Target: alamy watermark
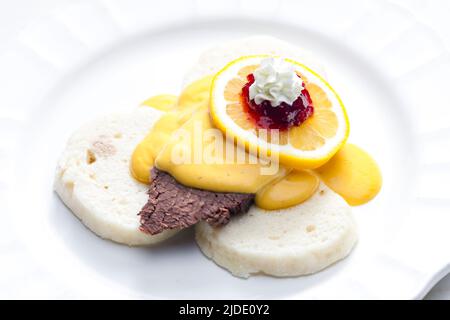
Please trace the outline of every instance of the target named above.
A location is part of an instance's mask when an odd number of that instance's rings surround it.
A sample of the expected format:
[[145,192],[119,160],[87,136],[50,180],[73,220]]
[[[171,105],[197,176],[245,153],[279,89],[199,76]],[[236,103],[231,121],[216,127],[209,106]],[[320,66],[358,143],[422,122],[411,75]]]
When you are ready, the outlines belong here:
[[174,165],[190,164],[221,165],[232,164],[243,165],[247,164],[251,165],[260,166],[260,175],[273,175],[277,173],[279,169],[279,152],[280,133],[278,129],[258,129],[248,130],[247,133],[251,133],[256,138],[245,147],[240,144],[239,137],[236,138],[227,132],[225,134],[217,128],[204,128],[204,123],[199,120],[193,120],[193,130],[188,130],[184,128],[177,129],[172,138],[175,142],[171,150],[171,160]]

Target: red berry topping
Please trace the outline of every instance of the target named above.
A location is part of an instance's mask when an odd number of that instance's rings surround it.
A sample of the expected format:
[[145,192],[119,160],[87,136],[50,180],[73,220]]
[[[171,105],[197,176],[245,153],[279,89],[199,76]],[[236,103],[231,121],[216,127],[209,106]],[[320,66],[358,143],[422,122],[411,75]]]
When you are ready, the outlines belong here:
[[255,122],[258,127],[268,129],[274,129],[285,130],[291,127],[300,125],[312,115],[314,111],[313,105],[309,93],[306,88],[302,90],[300,96],[294,101],[292,105],[282,102],[279,106],[273,107],[269,101],[264,101],[257,105],[254,100],[250,100],[249,93],[249,89],[255,80],[253,74],[249,74],[247,77],[248,82],[244,86],[241,92],[244,109],[251,117]]

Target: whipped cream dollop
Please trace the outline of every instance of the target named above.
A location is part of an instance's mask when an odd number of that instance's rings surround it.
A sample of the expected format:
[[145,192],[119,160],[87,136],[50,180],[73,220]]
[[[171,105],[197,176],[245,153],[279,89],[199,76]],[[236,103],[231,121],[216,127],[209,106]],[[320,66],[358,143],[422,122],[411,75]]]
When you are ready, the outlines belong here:
[[292,64],[281,58],[275,58],[271,57],[262,60],[259,67],[253,72],[255,81],[249,88],[249,95],[250,99],[255,101],[256,104],[260,104],[265,100],[270,101],[272,107],[277,107],[283,102],[292,105],[295,100],[301,95],[301,91],[304,89],[302,80],[298,77]]

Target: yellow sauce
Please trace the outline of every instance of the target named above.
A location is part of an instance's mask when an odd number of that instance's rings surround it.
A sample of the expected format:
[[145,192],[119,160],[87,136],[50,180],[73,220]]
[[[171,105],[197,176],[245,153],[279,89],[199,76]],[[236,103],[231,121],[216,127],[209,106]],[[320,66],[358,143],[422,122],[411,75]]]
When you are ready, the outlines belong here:
[[173,112],[169,112],[161,116],[161,117],[155,124],[147,136],[138,144],[133,153],[131,159],[131,165],[130,169],[133,176],[139,181],[145,183],[149,183],[150,179],[150,171],[153,166],[154,161],[161,150],[170,138],[172,134],[180,125],[178,121],[178,114]]
[[[209,92],[212,76],[207,76],[187,86],[178,98],[167,95],[156,96],[147,100],[144,104],[166,112],[156,123],[149,133],[134,150],[131,161],[131,173],[138,180],[145,183],[150,183],[150,170],[154,166],[169,173],[180,183],[190,187],[220,192],[256,193],[255,203],[258,207],[268,210],[274,210],[294,206],[306,200],[316,191],[321,180],[329,187],[340,195],[351,205],[359,205],[367,202],[379,192],[382,180],[378,166],[368,154],[354,145],[346,144],[328,163],[312,172],[293,170],[273,163],[263,164],[256,158],[247,153],[225,138],[220,131],[215,129],[210,119],[208,110]],[[271,175],[261,175],[261,169],[274,169]],[[239,152],[245,156],[246,161],[240,161]],[[231,149],[233,156],[229,157]]]
[[151,130],[135,149],[132,155],[131,160],[130,170],[133,176],[139,181],[145,183],[150,183],[150,170],[152,169],[154,161],[164,145],[168,142],[173,132],[181,126],[184,122],[188,120],[195,109],[202,108],[207,109],[209,98],[209,90],[212,80],[212,76],[207,76],[188,85],[179,98],[172,95],[159,95],[151,97],[142,103],[143,106],[149,106],[161,111],[170,111],[163,115],[155,124]]
[[[178,182],[191,187],[219,192],[255,193],[263,186],[277,178],[284,176],[288,171],[281,166],[273,175],[261,175],[262,164],[258,163],[253,164],[249,161],[239,161],[234,157],[227,160],[225,150],[233,149],[235,153],[240,152],[245,152],[226,140],[220,131],[214,128],[211,121],[207,110],[199,110],[172,136],[155,160],[156,167],[171,174]],[[210,138],[206,132],[215,133]],[[217,143],[223,147],[217,149]]]
[[178,106],[182,109],[191,108],[195,109],[204,104],[209,102],[210,90],[211,84],[213,79],[213,75],[209,75],[198,80],[187,86],[183,91],[180,96],[178,100]]
[[324,183],[334,191],[343,197],[349,204],[354,206],[363,204],[369,201],[377,195],[381,188],[382,182],[382,177],[378,166],[368,153],[355,145],[351,144],[345,144],[332,159],[323,166],[317,169],[316,172]]
[[316,190],[319,185],[319,179],[314,175],[308,172],[295,170],[291,172],[283,178],[272,182],[258,191],[255,198],[255,202],[257,206],[268,210],[273,210],[291,207],[303,202],[309,198]]
[[174,95],[167,94],[163,94],[161,95],[157,95],[150,98],[144,101],[141,105],[144,106],[148,106],[163,111],[168,111],[172,109],[176,104],[178,97]]

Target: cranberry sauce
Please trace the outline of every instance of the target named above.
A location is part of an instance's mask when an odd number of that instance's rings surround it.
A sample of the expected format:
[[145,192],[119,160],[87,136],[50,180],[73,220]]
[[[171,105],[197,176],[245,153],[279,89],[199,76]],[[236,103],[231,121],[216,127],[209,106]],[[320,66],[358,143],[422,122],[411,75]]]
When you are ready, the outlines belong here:
[[278,107],[273,107],[269,101],[264,101],[257,105],[254,100],[250,100],[249,93],[249,89],[255,80],[253,74],[249,74],[247,77],[247,82],[243,87],[241,95],[244,109],[251,117],[255,122],[258,127],[268,129],[275,129],[284,130],[294,126],[298,126],[311,116],[314,110],[309,93],[306,89],[303,89],[300,96],[294,101],[292,105],[282,102]]

